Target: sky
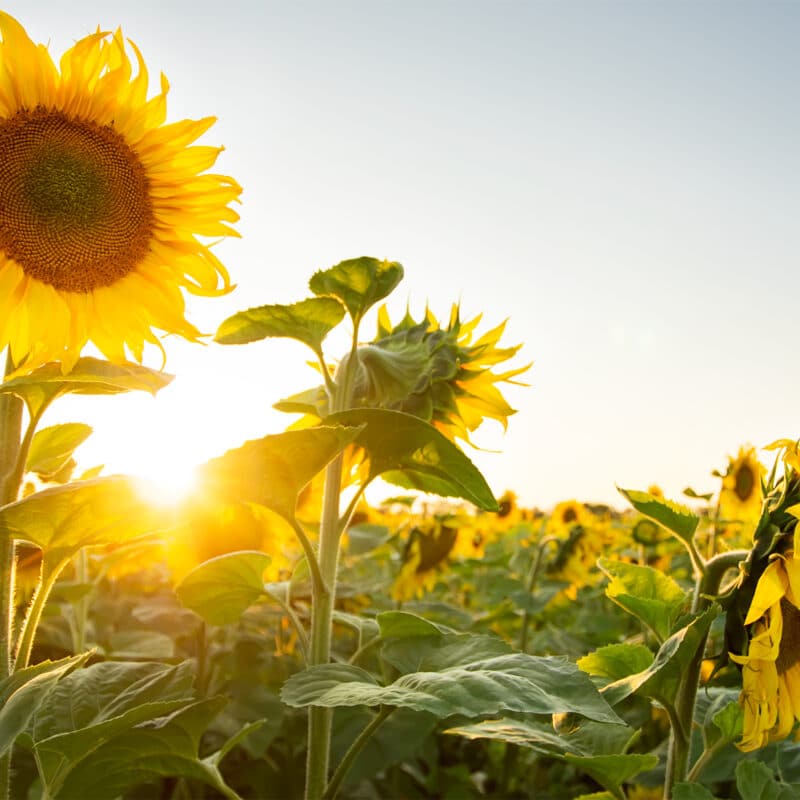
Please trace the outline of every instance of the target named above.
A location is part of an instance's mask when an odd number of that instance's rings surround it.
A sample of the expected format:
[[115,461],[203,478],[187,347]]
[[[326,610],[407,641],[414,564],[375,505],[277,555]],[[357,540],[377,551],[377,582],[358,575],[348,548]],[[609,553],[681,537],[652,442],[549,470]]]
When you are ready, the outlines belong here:
[[[504,344],[525,343],[513,364],[533,363],[524,386],[504,392],[516,412],[505,431],[488,421],[474,436],[481,449],[468,451],[496,494],[512,488],[524,504],[545,508],[569,498],[625,506],[614,485],[642,489],[656,482],[674,499],[689,485],[702,492],[719,488],[713,476],[745,442],[761,447],[778,438],[800,436],[798,345],[800,162],[799,50],[800,2],[577,2],[363,0],[334,2],[96,0],[7,0],[4,8],[56,57],[84,34],[120,27],[143,51],[155,89],[159,70],[169,78],[168,121],[216,115],[218,121],[200,143],[226,146],[213,170],[234,176],[243,186],[240,238],[215,245],[238,288],[223,299],[188,298],[188,318],[208,333],[238,309],[305,299],[312,272],[363,254],[402,262],[406,277],[389,302],[394,315],[431,309],[444,317],[458,299],[466,318],[482,313],[486,328],[509,318]],[[188,467],[258,436],[281,431],[292,419],[271,409],[271,403],[317,383],[302,345],[275,339],[240,347],[198,346],[169,339],[167,369],[177,377],[160,395],[66,399],[52,408],[43,422],[89,421],[96,432],[78,452],[82,464],[105,463],[107,472],[151,472],[178,483]]]

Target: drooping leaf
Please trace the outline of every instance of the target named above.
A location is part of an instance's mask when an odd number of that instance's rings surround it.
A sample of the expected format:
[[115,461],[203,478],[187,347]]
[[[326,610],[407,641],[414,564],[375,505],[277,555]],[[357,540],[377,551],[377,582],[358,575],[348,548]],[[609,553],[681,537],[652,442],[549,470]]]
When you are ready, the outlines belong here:
[[658,651],[652,664],[644,670],[611,683],[602,690],[604,696],[612,706],[635,692],[654,699],[665,705],[671,705],[674,701],[683,674],[705,640],[711,624],[720,611],[719,605],[713,604],[665,641]]
[[468,634],[448,633],[443,635],[408,638],[388,639],[381,650],[381,657],[402,673],[439,671],[462,664],[507,655],[513,652],[511,646],[497,636],[484,634]]
[[202,563],[189,572],[176,587],[175,591],[182,604],[198,614],[208,623],[216,625],[232,624],[238,621],[243,613],[264,593],[263,573],[271,560],[270,555],[257,551],[240,551],[222,555]]
[[171,523],[165,511],[148,505],[142,498],[135,480],[120,476],[110,476],[57,486],[38,492],[0,509],[0,529],[13,538],[29,542],[41,548],[52,562],[69,557],[82,547],[123,543],[143,535],[169,527]]
[[54,662],[46,661],[16,671],[0,683],[0,756],[4,755],[13,744],[16,738],[26,727],[31,717],[37,710],[40,704],[46,700],[55,683],[86,662],[92,654],[88,652]]
[[[225,698],[217,697],[193,703],[168,715],[127,729],[103,742],[83,757],[73,760],[73,754],[68,750],[62,754],[69,759],[63,771],[51,785],[63,798],[91,798],[95,800],[114,800],[136,785],[166,777],[180,777],[202,781],[230,800],[239,800],[238,795],[226,785],[217,767],[218,753],[201,760],[198,754],[201,735],[226,702]],[[36,749],[51,763],[59,754],[57,737],[40,744]],[[253,726],[242,729],[241,735],[248,735]]]
[[392,532],[388,526],[382,525],[362,523],[348,527],[348,538],[347,551],[349,555],[362,555],[373,551],[388,541],[392,534]]
[[412,638],[426,636],[439,636],[444,633],[453,632],[450,628],[431,622],[420,616],[404,611],[386,611],[377,615],[376,620],[379,626],[381,635],[384,639],[394,638],[399,639]]
[[611,578],[606,590],[607,596],[624,609],[638,618],[649,627],[662,643],[669,635],[674,625],[688,601],[688,594],[670,577],[651,567],[602,558],[598,562],[598,566]]
[[369,458],[369,479],[398,470],[414,478],[418,488],[445,496],[466,499],[482,510],[496,511],[498,507],[495,497],[482,475],[463,452],[432,425],[412,415],[390,410],[365,408],[345,411],[327,417],[325,423],[363,427],[356,436],[355,443],[366,451]]
[[29,451],[26,466],[26,471],[34,473],[42,480],[50,480],[66,466],[70,461],[76,448],[85,441],[92,432],[91,426],[83,423],[63,423],[38,430],[33,437]]
[[653,654],[646,646],[639,644],[620,643],[604,646],[581,658],[576,662],[579,668],[591,675],[600,676],[614,681],[645,670],[652,664]]
[[403,278],[403,268],[399,263],[367,257],[362,257],[343,261],[329,269],[316,272],[310,280],[309,286],[316,295],[328,295],[341,299],[353,319],[358,322],[370,307],[390,294]]
[[325,425],[271,435],[247,442],[243,445],[209,461],[197,471],[200,482],[218,497],[237,501],[258,503],[270,509],[291,522],[294,518],[297,498],[303,488],[358,435],[358,428],[335,425]]
[[173,376],[135,364],[116,364],[90,357],[81,357],[69,373],[62,375],[60,363],[49,363],[26,375],[11,378],[0,385],[0,393],[13,393],[23,399],[32,415],[36,415],[53,399],[66,393],[91,394],[114,394],[131,391],[146,391],[154,394],[171,382]]
[[329,707],[363,705],[371,706],[380,705],[399,706],[446,717],[456,714],[475,716],[494,714],[504,710],[541,714],[549,714],[573,711],[590,718],[608,722],[620,721],[599,694],[587,676],[563,658],[539,657],[516,653],[464,664],[437,672],[420,672],[404,675],[388,686],[379,686],[370,673],[353,666],[333,664],[316,666],[294,675],[284,685],[280,695],[287,705],[302,707],[311,705]]
[[688,507],[646,492],[622,489],[618,487],[618,491],[631,503],[636,510],[663,526],[685,542],[690,541],[696,530],[699,523],[699,517]]
[[283,337],[296,339],[307,345],[316,353],[320,353],[322,343],[327,335],[344,318],[345,310],[341,302],[330,297],[315,297],[289,305],[265,305],[240,312],[226,319],[220,326],[215,336],[215,341],[222,344],[241,344],[255,341],[270,337]]

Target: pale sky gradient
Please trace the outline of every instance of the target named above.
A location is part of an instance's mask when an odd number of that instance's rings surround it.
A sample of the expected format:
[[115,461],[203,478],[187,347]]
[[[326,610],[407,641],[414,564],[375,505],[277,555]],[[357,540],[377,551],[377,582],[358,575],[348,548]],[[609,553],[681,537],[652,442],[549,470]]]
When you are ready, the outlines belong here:
[[[190,319],[211,333],[227,315],[250,306],[303,299],[311,272],[364,254],[403,262],[407,275],[391,306],[421,312],[426,302],[443,315],[459,297],[466,317],[483,311],[487,326],[509,317],[507,344],[525,341],[518,363],[533,360],[528,389],[511,387],[506,396],[518,410],[504,437],[486,424],[475,441],[504,453],[472,452],[496,493],[512,487],[526,503],[546,507],[568,497],[624,505],[613,485],[644,489],[655,481],[674,497],[688,484],[707,492],[718,486],[709,473],[747,441],[760,447],[779,437],[800,437],[800,371],[798,367],[800,143],[800,2],[480,2],[456,1],[260,2],[164,0],[10,0],[4,7],[56,56],[85,33],[121,26],[145,54],[154,87],[161,69],[171,81],[169,120],[215,114],[219,119],[202,143],[226,145],[216,170],[235,176],[244,187],[240,241],[226,241],[217,248],[239,288],[223,301],[189,298]],[[115,471],[142,470],[149,459],[173,473],[253,437],[280,431],[290,418],[271,410],[270,403],[314,383],[302,346],[276,340],[238,348],[196,347],[168,341],[168,367],[177,380],[155,400],[148,397],[89,398],[56,405],[45,424],[68,418],[92,422],[97,433],[78,453]]]

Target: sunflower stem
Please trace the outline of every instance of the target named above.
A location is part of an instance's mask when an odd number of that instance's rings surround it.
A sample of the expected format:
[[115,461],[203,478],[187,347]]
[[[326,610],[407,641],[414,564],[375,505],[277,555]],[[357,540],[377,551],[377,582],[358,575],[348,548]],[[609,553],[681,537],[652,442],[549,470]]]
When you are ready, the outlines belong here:
[[[51,568],[46,559],[43,559],[41,574],[20,630],[15,661],[15,670],[23,669],[28,666],[36,633],[43,611],[56,580],[69,561],[65,560]],[[77,652],[82,652],[82,646]]]
[[[686,781],[689,774],[689,753],[696,698],[708,634],[708,631],[699,642],[693,657],[685,672],[677,693],[674,710],[667,709],[670,714],[671,729],[664,788],[664,800],[670,800],[675,782]],[[718,591],[723,578],[727,571],[735,567],[749,555],[748,551],[736,550],[717,555],[706,562],[703,573],[697,574],[692,607],[692,613],[700,613],[709,607]],[[694,772],[700,762],[699,759],[691,771]]]
[[[530,570],[526,587],[528,599],[532,596],[536,587],[545,549],[549,544],[560,541],[557,536],[546,536],[539,542],[533,562]],[[529,608],[526,608],[523,615],[522,625],[520,635],[519,649],[524,653],[527,649],[528,641],[528,633],[530,624],[531,614]]]

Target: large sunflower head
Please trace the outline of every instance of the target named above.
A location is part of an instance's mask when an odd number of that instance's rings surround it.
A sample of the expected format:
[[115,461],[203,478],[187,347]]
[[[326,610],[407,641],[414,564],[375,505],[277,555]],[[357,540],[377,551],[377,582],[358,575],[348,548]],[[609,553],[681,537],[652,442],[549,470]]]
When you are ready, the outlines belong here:
[[242,191],[232,178],[204,172],[213,165],[222,148],[189,146],[214,123],[214,117],[165,124],[168,83],[162,75],[159,93],[148,99],[148,72],[139,50],[131,44],[136,63],[135,73],[121,33],[95,33],[80,40],[55,64],[45,46],[34,43],[16,20],[0,11],[0,295],[0,348],[9,346],[14,363],[26,370],[57,359],[68,372],[86,343],[92,342],[111,361],[141,360],[145,341],[160,347],[156,329],[196,341],[200,332],[186,320],[183,291],[211,296],[231,289],[226,269],[199,237],[237,235],[229,224],[239,217],[229,206]]

